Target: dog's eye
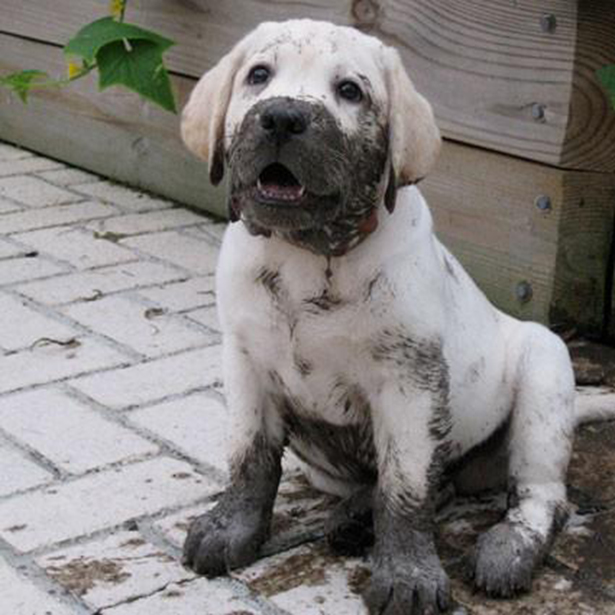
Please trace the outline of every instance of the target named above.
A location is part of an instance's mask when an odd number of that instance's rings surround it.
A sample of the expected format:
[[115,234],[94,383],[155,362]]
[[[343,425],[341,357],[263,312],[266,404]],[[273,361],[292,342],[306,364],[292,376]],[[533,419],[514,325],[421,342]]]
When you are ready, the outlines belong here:
[[247,77],[247,83],[251,85],[257,85],[266,83],[270,79],[271,72],[269,68],[263,65],[257,65],[251,69]]
[[337,91],[339,96],[345,100],[355,103],[360,103],[363,99],[363,93],[361,89],[354,81],[348,80],[344,80],[339,83],[337,87]]

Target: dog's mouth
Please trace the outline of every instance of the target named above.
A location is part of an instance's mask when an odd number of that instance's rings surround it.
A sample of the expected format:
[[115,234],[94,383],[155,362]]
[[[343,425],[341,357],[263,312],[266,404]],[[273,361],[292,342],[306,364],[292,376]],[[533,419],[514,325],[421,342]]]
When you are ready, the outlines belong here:
[[231,198],[229,202],[234,219],[241,219],[250,227],[270,230],[293,231],[320,228],[338,215],[341,202],[340,191],[324,192],[318,182],[313,182],[312,169],[303,169],[292,161],[285,163],[268,161],[263,166],[259,165],[254,171],[254,175],[249,175],[243,183],[240,177],[231,191]]
[[259,198],[267,203],[282,204],[297,204],[302,200],[306,193],[306,189],[292,172],[284,165],[276,162],[267,166],[261,173],[257,179],[256,187]]

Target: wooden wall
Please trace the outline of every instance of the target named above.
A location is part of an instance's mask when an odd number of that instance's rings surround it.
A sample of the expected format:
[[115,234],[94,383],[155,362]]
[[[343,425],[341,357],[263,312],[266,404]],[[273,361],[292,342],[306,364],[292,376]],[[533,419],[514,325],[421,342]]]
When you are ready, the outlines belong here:
[[[215,63],[236,40],[260,21],[299,17],[321,18],[362,28],[400,49],[408,70],[420,90],[430,99],[447,142],[437,170],[422,184],[435,215],[439,233],[497,305],[520,316],[554,324],[574,324],[591,333],[600,335],[613,305],[612,248],[615,157],[615,116],[594,76],[595,68],[615,61],[615,11],[610,0],[312,0],[130,0],[128,19],[163,33],[179,42],[167,55],[180,101],[184,101],[196,78]],[[178,139],[178,119],[159,111],[120,90],[98,93],[93,79],[64,90],[36,94],[27,108],[0,93],[0,137],[192,205],[222,213],[223,192],[209,187],[204,167],[186,152]],[[107,13],[108,0],[4,0],[0,15],[0,73],[30,67],[62,74],[65,65],[60,48],[80,26]]]

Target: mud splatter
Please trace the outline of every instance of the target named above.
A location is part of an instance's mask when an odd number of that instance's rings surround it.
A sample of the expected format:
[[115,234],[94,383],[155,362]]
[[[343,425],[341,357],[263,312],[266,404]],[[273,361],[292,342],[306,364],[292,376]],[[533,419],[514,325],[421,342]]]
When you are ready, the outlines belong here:
[[339,558],[332,557],[325,545],[317,545],[308,552],[297,553],[277,563],[267,570],[259,577],[248,583],[253,590],[266,596],[272,596],[305,585],[311,586],[322,585],[326,583],[326,571],[333,564],[340,561]]
[[140,538],[133,538],[126,541],[121,544],[121,547],[129,547],[136,548],[144,545],[146,542],[144,539]]
[[81,557],[61,566],[54,566],[47,568],[47,573],[67,589],[80,596],[85,594],[99,583],[119,584],[128,579],[131,575],[123,570],[122,566],[117,562],[111,559],[91,560]]
[[18,524],[20,525],[16,525],[6,528],[6,531],[13,533],[22,531],[27,528],[27,524]]
[[370,570],[366,567],[360,566],[351,571],[348,576],[348,584],[351,591],[360,596],[366,588],[371,575]]

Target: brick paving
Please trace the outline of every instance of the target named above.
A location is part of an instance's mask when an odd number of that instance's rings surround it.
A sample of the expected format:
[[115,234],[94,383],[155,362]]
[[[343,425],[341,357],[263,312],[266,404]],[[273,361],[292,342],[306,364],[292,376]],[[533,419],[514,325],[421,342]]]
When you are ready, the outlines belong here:
[[[214,269],[224,224],[165,201],[4,143],[0,146],[0,613],[10,615],[282,615],[291,613],[345,615],[365,613],[359,596],[368,576],[364,560],[332,556],[322,540],[322,523],[333,502],[309,489],[291,458],[285,460],[285,472],[276,507],[272,537],[257,564],[216,581],[198,578],[180,565],[181,544],[190,520],[213,505],[226,480],[224,399],[221,392],[220,336],[215,309]],[[442,515],[442,551],[461,605],[457,613],[615,614],[615,582],[597,574],[589,592],[578,579],[578,553],[588,546],[583,542],[598,533],[588,515],[558,545],[551,563],[536,581],[536,593],[517,602],[497,602],[474,596],[458,571],[462,553],[480,526],[501,514],[501,499],[459,503]],[[600,466],[615,460],[595,445],[586,447],[582,463]],[[615,527],[610,509],[605,509],[600,527]],[[586,443],[604,435],[588,432]],[[574,488],[592,500],[580,483]]]

